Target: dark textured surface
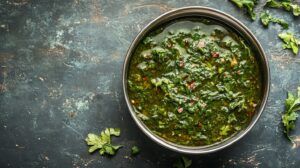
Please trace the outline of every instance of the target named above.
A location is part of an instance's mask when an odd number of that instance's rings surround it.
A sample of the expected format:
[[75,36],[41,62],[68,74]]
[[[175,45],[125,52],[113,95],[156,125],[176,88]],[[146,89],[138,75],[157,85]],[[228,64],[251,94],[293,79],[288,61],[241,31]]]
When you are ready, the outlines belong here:
[[[195,156],[187,156],[193,159],[193,167],[300,167],[300,149],[299,144],[290,144],[282,134],[281,117],[287,90],[295,91],[300,82],[300,55],[294,56],[288,51],[282,50],[280,40],[276,37],[281,28],[277,25],[270,25],[268,29],[263,28],[258,21],[253,22],[241,11],[226,0],[188,0],[176,1],[132,0],[128,1],[118,0],[10,0],[0,0],[0,7],[0,145],[0,167],[150,167],[171,167],[173,161],[182,155],[159,146],[146,137],[137,127],[130,116],[123,97],[121,82],[122,65],[126,51],[136,34],[150,21],[161,14],[174,8],[193,5],[209,6],[228,13],[239,19],[252,30],[263,46],[269,59],[272,81],[271,92],[266,109],[255,127],[240,141],[228,148],[212,154]],[[113,139],[113,142],[125,145],[114,157],[103,157],[96,153],[92,155],[88,154],[84,139],[88,132],[99,132],[106,127],[118,127],[122,129],[121,137]],[[276,16],[283,17],[290,23],[290,31],[297,33],[300,38],[300,17],[294,18],[287,12],[276,10],[270,10]],[[141,147],[142,151],[137,157],[130,157],[130,149],[133,144]],[[257,13],[262,10],[262,1],[256,9]],[[293,134],[300,136],[300,124],[298,120],[298,131]]]

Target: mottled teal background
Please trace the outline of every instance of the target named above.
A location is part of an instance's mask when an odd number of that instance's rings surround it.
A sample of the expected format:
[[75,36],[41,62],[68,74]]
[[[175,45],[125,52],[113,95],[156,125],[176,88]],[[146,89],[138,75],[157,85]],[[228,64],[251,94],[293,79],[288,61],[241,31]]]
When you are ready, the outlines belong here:
[[[298,136],[298,143],[294,145],[287,141],[282,132],[281,117],[287,90],[295,92],[297,87],[300,83],[300,55],[294,56],[289,50],[282,50],[281,43],[277,36],[278,32],[282,31],[280,26],[271,24],[268,29],[264,28],[258,20],[252,22],[246,14],[227,0],[111,0],[0,0],[0,167],[75,167],[117,167],[132,168],[171,167],[173,163],[181,154],[170,151],[154,143],[141,132],[133,122],[125,103],[122,90],[121,78],[123,61],[127,50],[132,40],[143,27],[153,19],[165,12],[179,7],[197,5],[212,7],[233,15],[251,29],[261,43],[269,59],[272,83],[270,96],[265,111],[256,125],[244,138],[230,147],[218,152],[206,155],[188,156],[193,159],[193,167],[270,167],[275,168],[300,166],[300,121],[294,134]],[[97,154],[89,155],[84,139],[88,132],[98,132],[107,127],[120,127],[122,131],[121,137],[112,139],[114,143],[125,145],[114,157],[104,157]],[[294,17],[288,12],[270,9],[272,15],[286,19],[290,24],[290,31],[295,32],[300,39],[300,17]],[[136,157],[130,156],[130,147],[137,144],[141,149],[141,153]],[[260,1],[259,5],[255,9],[257,13],[263,10],[264,1]]]

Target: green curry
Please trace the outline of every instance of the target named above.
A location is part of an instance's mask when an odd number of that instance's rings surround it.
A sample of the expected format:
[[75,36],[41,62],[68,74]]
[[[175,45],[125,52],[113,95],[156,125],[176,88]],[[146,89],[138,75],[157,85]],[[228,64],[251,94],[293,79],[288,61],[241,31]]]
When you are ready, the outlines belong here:
[[204,19],[185,19],[170,23],[159,28],[147,35],[137,47],[131,59],[128,75],[128,83],[129,97],[132,105],[137,115],[149,129],[157,135],[173,143],[190,146],[199,146],[212,144],[232,136],[237,133],[248,125],[256,111],[256,106],[260,103],[261,93],[261,83],[258,63],[250,48],[241,37],[229,29],[214,22],[215,21]]

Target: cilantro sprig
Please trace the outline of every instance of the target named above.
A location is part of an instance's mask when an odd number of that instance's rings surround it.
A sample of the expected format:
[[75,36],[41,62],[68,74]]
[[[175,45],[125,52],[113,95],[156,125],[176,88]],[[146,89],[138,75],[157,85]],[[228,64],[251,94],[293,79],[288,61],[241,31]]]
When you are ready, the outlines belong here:
[[257,0],[231,0],[231,2],[232,2],[240,8],[245,8],[253,21],[254,20],[256,19],[256,14],[254,12],[254,8],[257,3]]
[[275,17],[270,14],[268,10],[264,11],[263,11],[260,16],[261,21],[264,26],[268,26],[270,22],[277,23],[283,27],[285,29],[287,29],[289,25],[288,24],[285,20],[278,18]]
[[299,116],[299,115],[296,113],[300,111],[300,85],[298,88],[298,95],[296,96],[295,97],[292,93],[288,92],[288,98],[287,98],[285,103],[286,105],[286,110],[282,117],[282,122],[284,126],[284,132],[288,139],[292,141],[292,140],[289,134],[291,130],[293,130],[295,127],[295,122]]
[[291,11],[292,12],[294,16],[299,16],[300,14],[300,5],[292,3],[291,0],[284,0],[281,2],[279,2],[275,0],[267,0],[266,5],[267,6],[273,8],[281,8],[287,11]]
[[100,135],[97,135],[92,133],[88,134],[86,139],[85,140],[88,145],[92,147],[89,148],[89,152],[92,153],[97,150],[99,149],[99,153],[102,155],[106,154],[110,155],[114,155],[118,149],[122,147],[121,145],[112,145],[111,142],[111,136],[120,136],[120,129],[118,128],[107,128],[103,131],[102,131]]
[[282,46],[284,49],[289,48],[287,49],[292,49],[292,50],[294,54],[298,54],[298,49],[299,51],[298,45],[300,45],[300,40],[297,39],[292,33],[288,32],[283,32],[282,34],[281,32],[278,36],[281,38],[284,43]]

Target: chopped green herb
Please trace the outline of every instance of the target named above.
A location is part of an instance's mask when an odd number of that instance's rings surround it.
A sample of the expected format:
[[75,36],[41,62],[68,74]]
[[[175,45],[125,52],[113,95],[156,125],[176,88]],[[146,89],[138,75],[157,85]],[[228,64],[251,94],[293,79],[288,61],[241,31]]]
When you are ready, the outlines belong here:
[[135,146],[134,145],[131,149],[131,153],[134,157],[135,156],[140,153],[140,151],[139,147]]
[[263,12],[262,12],[260,16],[262,24],[265,26],[268,26],[270,22],[277,23],[281,25],[284,29],[287,29],[289,25],[288,24],[287,22],[282,19],[281,19],[274,17],[270,14],[268,10]]
[[226,125],[222,127],[221,127],[220,131],[220,135],[222,135],[227,136],[228,134],[228,133],[231,129],[230,125]]
[[[139,119],[154,133],[164,139],[171,142],[187,146],[200,146],[213,144],[227,138],[241,130],[247,127],[256,111],[256,106],[261,102],[261,89],[260,70],[255,56],[250,47],[240,36],[230,29],[214,21],[203,18],[190,18],[190,20],[178,20],[170,23],[147,35],[146,39],[152,41],[154,44],[148,44],[140,43],[132,56],[129,67],[128,76],[128,94],[134,110]],[[156,68],[149,68],[149,62],[154,62]],[[139,65],[143,62],[145,62],[146,67],[141,69]],[[146,59],[145,53],[149,53]]]
[[266,5],[266,6],[274,8],[280,8],[282,6],[281,3],[274,0],[267,0]]
[[296,96],[295,97],[292,93],[288,92],[288,97],[286,100],[285,104],[286,106],[286,110],[282,117],[282,122],[285,128],[284,127],[284,132],[288,139],[292,141],[292,140],[289,135],[289,132],[295,128],[295,122],[299,115],[296,113],[300,111],[300,87],[298,87],[298,95]]
[[187,158],[183,156],[181,158],[176,161],[173,165],[174,168],[189,168],[191,166],[192,162],[192,160]]
[[292,11],[293,15],[295,16],[299,16],[300,14],[300,5],[296,4],[294,4],[289,0],[287,0],[280,2],[273,0],[267,0],[266,6],[274,8],[282,8],[287,11]]
[[300,14],[300,6],[296,4],[292,4],[291,2],[282,2],[282,6],[285,10],[289,11],[293,11],[292,12],[294,16],[299,16]]
[[252,20],[255,20],[256,18],[256,14],[254,12],[254,7],[257,3],[257,0],[230,0],[234,3],[240,8],[246,8],[246,9]]
[[287,49],[292,49],[292,50],[294,54],[298,54],[298,45],[300,45],[300,40],[299,40],[296,38],[295,38],[293,34],[288,32],[283,32],[285,33],[280,33],[278,36],[283,40],[284,44],[282,46],[284,49],[289,48]]
[[119,145],[112,145],[111,142],[111,135],[118,136],[120,135],[120,129],[118,128],[106,128],[104,132],[103,130],[100,135],[92,134],[93,133],[88,134],[86,140],[85,138],[86,143],[90,146],[89,151],[91,153],[99,149],[99,153],[102,155],[106,154],[113,155],[114,155],[119,148],[123,146]]

